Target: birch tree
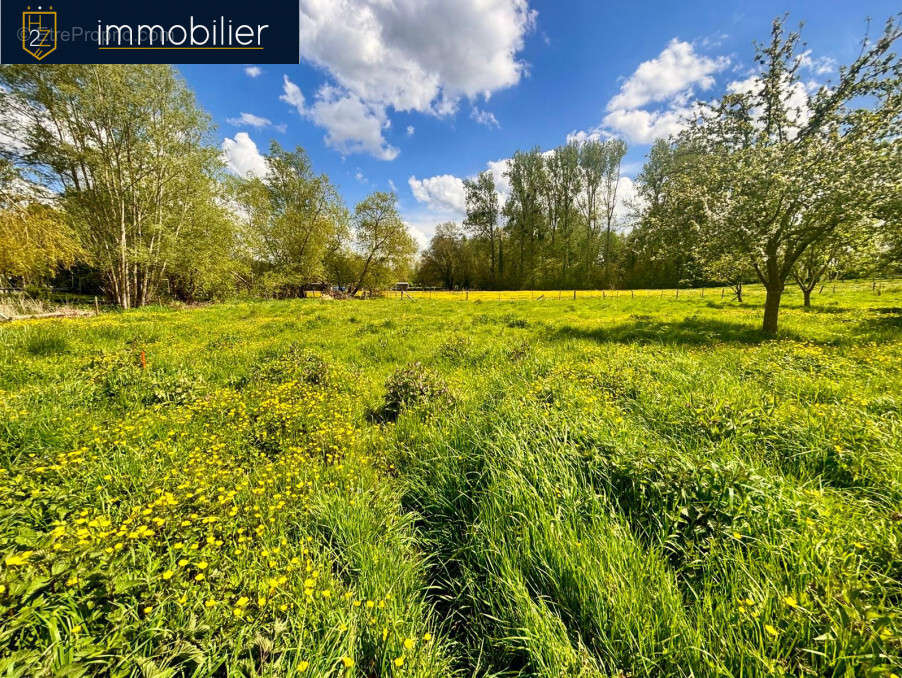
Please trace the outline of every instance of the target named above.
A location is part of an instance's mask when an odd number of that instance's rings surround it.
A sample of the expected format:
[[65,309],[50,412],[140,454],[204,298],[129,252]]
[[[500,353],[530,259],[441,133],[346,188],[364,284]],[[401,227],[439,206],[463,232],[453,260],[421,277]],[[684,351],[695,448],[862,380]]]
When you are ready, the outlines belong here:
[[218,151],[209,144],[210,119],[197,106],[193,95],[171,65],[116,66],[112,65],[4,66],[0,71],[0,84],[6,90],[2,98],[3,118],[18,127],[13,132],[21,145],[12,151],[16,161],[52,189],[95,264],[102,269],[112,297],[124,308],[144,305],[155,296],[179,248],[187,246],[180,234],[188,212],[196,202],[198,183],[213,174],[219,166]]

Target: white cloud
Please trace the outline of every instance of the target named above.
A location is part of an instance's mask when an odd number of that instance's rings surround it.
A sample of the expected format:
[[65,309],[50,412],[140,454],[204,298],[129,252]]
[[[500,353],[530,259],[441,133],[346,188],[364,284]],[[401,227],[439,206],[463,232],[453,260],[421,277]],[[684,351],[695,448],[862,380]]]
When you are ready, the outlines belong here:
[[421,250],[427,249],[431,236],[426,233],[433,233],[436,224],[428,218],[423,221],[404,219],[403,222],[406,227],[417,243],[418,249]]
[[492,174],[494,180],[496,192],[499,194],[499,204],[503,206],[510,194],[510,184],[508,179],[505,175],[508,169],[510,161],[509,159],[502,159],[495,161],[488,161],[487,168]]
[[264,117],[258,116],[250,113],[242,112],[238,118],[227,118],[228,123],[234,126],[249,126],[257,128],[263,128],[272,124],[270,120]]
[[396,194],[398,193],[398,190],[396,186],[393,181],[393,180],[389,179],[387,183],[391,189],[392,192]]
[[259,77],[262,73],[262,69],[257,66],[248,66],[243,70],[249,77],[254,78]]
[[632,204],[638,200],[638,196],[634,181],[629,177],[625,176],[621,176],[617,189],[617,199],[614,211],[614,218],[618,224],[624,225],[630,214]]
[[588,130],[576,130],[567,134],[566,139],[567,144],[571,143],[582,144],[588,141],[599,141],[612,135],[599,127]]
[[308,106],[301,89],[284,74],[283,79],[283,94],[278,98],[294,107],[298,113],[326,130],[325,144],[345,155],[364,152],[384,160],[393,160],[399,153],[398,149],[386,143],[382,130],[390,126],[384,107],[369,105],[359,98],[338,87],[324,85],[317,91],[313,104]]
[[652,102],[659,102],[692,94],[695,88],[706,90],[713,86],[715,82],[713,75],[729,65],[729,59],[725,57],[712,58],[696,53],[692,44],[674,38],[656,58],[641,63],[634,73],[621,86],[620,92],[608,102],[607,110],[635,109]]
[[[447,174],[421,179],[412,176],[407,180],[415,199],[436,214],[435,219],[440,220],[454,219],[462,220],[466,213],[466,199],[463,178]],[[510,194],[510,183],[505,174],[509,166],[510,159],[506,158],[487,162],[486,169],[492,174],[500,206],[505,203]]]
[[289,79],[288,75],[283,75],[283,93],[278,99],[293,106],[301,116],[306,114],[305,99],[299,87]]
[[811,56],[811,50],[807,50],[798,56],[798,61],[801,67],[807,69],[816,75],[823,75],[834,72],[837,66],[837,60],[827,56],[815,58]]
[[478,107],[474,106],[471,111],[470,118],[482,125],[489,127],[501,127],[493,113],[479,109]]
[[[302,58],[323,68],[335,82],[322,87],[310,112],[300,91],[286,76],[282,98],[303,114],[319,118],[328,131],[327,143],[344,153],[367,152],[383,159],[393,159],[399,152],[382,137],[381,130],[389,126],[388,110],[418,112],[444,116],[456,113],[461,99],[489,98],[493,92],[518,84],[527,67],[518,57],[526,35],[535,24],[536,12],[528,7],[528,0],[398,0],[300,0],[300,38]],[[492,113],[483,113],[479,122],[498,125]],[[336,116],[343,120],[340,131],[335,123]],[[414,133],[414,126],[407,127],[408,137]],[[349,116],[356,120],[355,125],[348,122]]]
[[325,144],[345,155],[353,153],[366,152],[381,160],[393,160],[399,153],[398,149],[388,144],[383,136],[382,130],[390,126],[385,113],[385,109],[377,106],[369,106],[360,98],[336,88],[326,85],[317,92],[316,99],[309,112],[310,119],[319,126],[327,130]]
[[233,139],[228,137],[222,141],[223,160],[231,171],[239,176],[246,178],[253,176],[262,177],[266,175],[267,171],[265,159],[258,150],[256,145],[246,132],[238,132]]
[[692,112],[688,106],[660,111],[650,111],[642,109],[630,110],[618,109],[607,114],[602,121],[604,126],[620,134],[628,140],[637,144],[650,144],[656,139],[677,134],[685,127],[687,116]]
[[568,141],[583,142],[587,140],[620,136],[634,144],[651,144],[655,139],[676,134],[685,126],[687,118],[693,114],[695,106],[693,102],[698,90],[708,90],[716,83],[715,74],[729,67],[730,61],[727,57],[711,57],[697,53],[693,44],[673,38],[657,57],[643,62],[622,84],[618,93],[607,102],[605,114],[600,124],[593,128],[571,132],[567,137]]
[[438,212],[453,213],[457,215],[463,215],[466,211],[465,193],[463,182],[459,177],[446,174],[419,180],[413,175],[408,179],[408,183],[415,198],[418,202],[426,204],[430,209]]
[[396,110],[442,113],[453,112],[459,97],[489,96],[492,92],[517,84],[525,71],[525,65],[517,56],[523,46],[525,35],[535,24],[536,12],[529,9],[527,0],[429,0],[389,2],[385,0],[300,0],[300,34],[301,56],[327,70],[340,85],[366,102],[390,106]]
[[415,133],[415,129],[413,125],[408,125],[406,129],[406,132],[407,136],[411,136]]
[[[809,97],[820,88],[821,84],[813,81],[805,82],[799,80],[790,83],[788,77],[783,83],[782,99],[787,111],[787,118],[790,123],[789,133],[793,134],[810,119],[811,111]],[[744,79],[729,82],[726,87],[727,92],[735,94],[752,94],[753,98],[760,97],[763,83],[758,75],[753,74]],[[761,113],[761,106],[755,106],[751,111],[753,118],[758,118]]]

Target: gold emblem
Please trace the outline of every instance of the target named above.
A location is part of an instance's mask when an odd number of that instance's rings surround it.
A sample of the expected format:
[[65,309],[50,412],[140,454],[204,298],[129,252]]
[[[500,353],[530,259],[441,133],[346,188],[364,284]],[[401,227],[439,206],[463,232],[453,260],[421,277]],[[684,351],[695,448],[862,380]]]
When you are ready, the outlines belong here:
[[39,6],[37,11],[32,11],[30,6],[22,14],[22,49],[38,60],[42,60],[57,48],[57,14],[50,6],[50,10],[42,10]]

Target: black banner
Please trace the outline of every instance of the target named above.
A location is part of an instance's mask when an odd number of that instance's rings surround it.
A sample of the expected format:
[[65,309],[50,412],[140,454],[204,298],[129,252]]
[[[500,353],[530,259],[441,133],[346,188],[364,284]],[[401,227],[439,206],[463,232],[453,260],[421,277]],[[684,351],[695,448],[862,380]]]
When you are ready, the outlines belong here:
[[0,56],[1,63],[299,63],[299,8],[296,2],[273,0],[191,0],[183,3],[94,0],[2,0],[0,34],[2,41]]

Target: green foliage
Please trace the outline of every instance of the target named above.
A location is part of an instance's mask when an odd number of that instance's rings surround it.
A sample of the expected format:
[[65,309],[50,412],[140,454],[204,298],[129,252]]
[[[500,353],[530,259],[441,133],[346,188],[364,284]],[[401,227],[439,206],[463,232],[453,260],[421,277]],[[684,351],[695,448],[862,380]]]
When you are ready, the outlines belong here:
[[[368,303],[310,300],[225,304],[186,311],[158,308],[80,319],[0,326],[0,665],[9,675],[235,675],[580,676],[866,675],[887,678],[902,671],[902,557],[902,373],[902,287],[855,283],[826,290],[808,311],[798,290],[786,291],[783,338],[768,341],[757,328],[763,289],[747,285],[745,305],[694,294],[525,301],[374,300]],[[394,415],[372,419],[381,405]]]
[[209,208],[217,195],[209,183],[220,163],[217,150],[206,142],[210,126],[209,117],[198,108],[193,95],[171,65],[57,65],[43,69],[27,65],[2,68],[0,79],[5,90],[2,104],[5,120],[17,123],[12,133],[24,144],[16,162],[38,174],[46,184],[60,188],[59,202],[92,260],[99,266],[114,298],[124,308],[143,305],[156,296],[178,254],[192,247],[182,228],[186,219],[196,218],[199,204]]
[[4,285],[4,279],[19,278],[26,285],[40,284],[52,275],[58,267],[69,267],[85,254],[74,231],[66,222],[64,215],[44,204],[20,202],[0,208],[0,285]]
[[725,261],[735,262],[737,280],[752,270],[769,292],[762,328],[771,335],[777,331],[780,302],[788,276],[807,267],[802,288],[812,289],[823,273],[823,262],[803,259],[813,248],[830,251],[837,246],[850,248],[858,238],[852,234],[863,226],[872,242],[881,235],[876,218],[888,214],[899,190],[899,126],[902,121],[902,62],[891,50],[902,33],[897,18],[890,18],[879,40],[864,43],[856,61],[841,69],[838,82],[810,92],[799,74],[802,61],[799,32],[785,33],[783,19],[774,21],[770,42],[756,47],[756,61],[761,67],[746,87],[727,94],[715,102],[700,105],[699,112],[667,152],[657,146],[653,166],[641,179],[651,200],[646,226],[689,249],[697,260],[717,267]]
[[355,206],[353,221],[357,271],[354,282],[350,289],[351,294],[356,294],[363,289],[376,289],[386,287],[395,281],[405,279],[417,250],[416,244],[402,221],[397,209],[397,197],[394,193],[374,192]]
[[315,175],[308,157],[302,148],[286,151],[273,141],[266,162],[266,174],[261,177],[252,176],[234,181],[233,193],[246,218],[245,230],[248,247],[253,254],[256,267],[262,275],[262,291],[269,296],[295,295],[306,284],[321,281],[325,274],[324,263],[328,248],[333,243],[345,239],[347,234],[347,213],[338,191],[325,175]]
[[449,403],[450,393],[444,380],[417,361],[401,369],[396,370],[384,385],[386,390],[383,400],[383,404],[378,413],[381,418],[385,420],[394,421],[406,409],[423,405],[432,406]]

